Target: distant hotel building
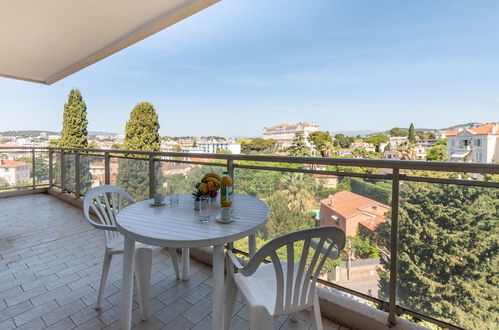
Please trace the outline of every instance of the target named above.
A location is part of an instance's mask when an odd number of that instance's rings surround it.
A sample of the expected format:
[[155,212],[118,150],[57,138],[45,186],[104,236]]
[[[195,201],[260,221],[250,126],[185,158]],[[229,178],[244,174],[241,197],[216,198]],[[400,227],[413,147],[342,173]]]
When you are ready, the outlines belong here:
[[499,123],[490,123],[475,127],[456,130],[451,130],[441,131],[440,133],[447,138],[447,153],[451,161],[483,162],[490,163],[499,161]]
[[306,123],[288,124],[284,123],[276,126],[270,127],[265,127],[262,134],[264,139],[274,139],[278,141],[279,146],[285,148],[291,146],[296,133],[302,132],[305,139],[305,143],[309,146],[308,137],[311,132],[319,130],[319,125],[312,123]]

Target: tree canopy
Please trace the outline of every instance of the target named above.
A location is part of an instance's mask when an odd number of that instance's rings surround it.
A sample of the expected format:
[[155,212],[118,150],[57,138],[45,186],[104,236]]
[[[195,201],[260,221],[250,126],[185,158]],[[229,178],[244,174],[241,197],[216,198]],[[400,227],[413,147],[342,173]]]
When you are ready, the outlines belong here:
[[394,137],[403,137],[408,136],[408,131],[406,129],[402,129],[398,127],[393,127],[395,128],[390,129],[389,134]]
[[409,128],[408,135],[408,139],[411,143],[415,143],[416,141],[415,129],[413,123],[411,123]]
[[[499,322],[499,305],[497,297],[499,258],[499,199],[496,189],[464,186],[407,182],[403,186],[400,197],[398,283],[398,301],[403,306],[421,313],[431,315],[469,329],[491,329],[496,327]],[[389,268],[389,260],[382,258],[382,269],[380,273],[380,298],[384,299],[388,298]],[[379,229],[379,235],[383,246],[390,246],[389,214],[386,225]]]
[[426,149],[426,159],[429,161],[445,161],[448,159],[447,154],[447,149],[445,145],[436,145],[433,147]]
[[325,157],[329,156],[333,143],[333,139],[329,133],[330,132],[324,131],[315,131],[310,133],[308,137],[308,141],[314,146],[315,150],[320,151],[321,155]]
[[[159,123],[158,116],[152,104],[143,101],[135,106],[130,115],[130,119],[126,124],[126,128],[124,144],[124,149],[128,150],[149,151],[160,151],[161,143],[159,132]],[[142,160],[134,159],[120,159],[118,163],[117,184],[129,193],[136,200],[143,200],[149,198],[149,163],[147,159]],[[157,188],[163,184],[164,178],[160,169],[161,163],[156,161],[156,180],[155,184]]]
[[67,103],[64,104],[63,121],[63,126],[60,140],[59,138],[57,147],[76,148],[88,148],[88,131],[87,108],[80,91],[77,89],[72,89],[69,94]]

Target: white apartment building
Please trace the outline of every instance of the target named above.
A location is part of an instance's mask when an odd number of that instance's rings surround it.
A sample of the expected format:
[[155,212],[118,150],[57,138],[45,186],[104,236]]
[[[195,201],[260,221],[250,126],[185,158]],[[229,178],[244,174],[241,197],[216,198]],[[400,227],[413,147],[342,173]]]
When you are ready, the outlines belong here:
[[309,133],[319,130],[319,125],[313,123],[305,122],[303,123],[290,124],[284,123],[276,126],[270,127],[264,127],[262,135],[264,139],[276,139],[280,147],[285,148],[291,146],[296,133],[300,132],[303,133],[307,146],[311,147],[311,146],[308,140]]
[[229,139],[226,140],[203,140],[197,141],[197,147],[203,150],[204,153],[215,153],[219,150],[227,150],[234,154],[241,154],[241,144]]
[[4,160],[0,160],[0,178],[5,179],[10,186],[17,186],[22,183],[26,183],[30,181],[30,167],[27,163],[19,161],[12,160],[8,160],[2,159]]
[[456,130],[450,130],[441,132],[447,137],[447,152],[448,156],[451,161],[484,162],[499,162],[499,123],[490,123],[475,127]]

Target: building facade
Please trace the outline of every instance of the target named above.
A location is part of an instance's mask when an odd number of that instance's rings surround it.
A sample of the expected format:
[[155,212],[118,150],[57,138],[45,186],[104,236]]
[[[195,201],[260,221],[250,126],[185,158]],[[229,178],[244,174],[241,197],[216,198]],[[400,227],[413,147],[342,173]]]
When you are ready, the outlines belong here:
[[347,236],[356,236],[358,231],[368,234],[374,234],[379,224],[385,222],[385,214],[390,208],[389,206],[358,194],[347,191],[341,191],[320,201],[320,214],[321,226],[334,226],[343,230]]
[[303,134],[305,142],[309,147],[311,146],[308,140],[309,133],[319,130],[319,125],[312,123],[307,122],[303,123],[290,124],[284,123],[276,126],[270,127],[264,127],[262,135],[264,139],[273,139],[277,140],[278,144],[281,148],[286,148],[292,145],[293,140],[296,134],[300,132]]
[[471,128],[456,130],[445,131],[445,135],[447,138],[447,150],[448,158],[452,161],[477,162],[483,162],[490,163],[499,161],[499,123],[490,123],[487,124]]
[[4,178],[9,186],[17,186],[23,183],[28,183],[30,180],[30,165],[22,161],[8,160],[2,159],[4,160],[0,160],[0,178]]

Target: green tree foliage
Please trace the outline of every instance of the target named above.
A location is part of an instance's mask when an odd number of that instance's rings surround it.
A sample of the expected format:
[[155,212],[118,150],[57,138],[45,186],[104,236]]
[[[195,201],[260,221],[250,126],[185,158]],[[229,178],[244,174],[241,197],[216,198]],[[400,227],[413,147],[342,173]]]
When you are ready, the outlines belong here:
[[420,140],[431,140],[436,139],[436,136],[434,132],[427,132],[420,130],[419,129],[416,133]]
[[334,146],[341,148],[348,148],[355,139],[354,137],[345,136],[345,135],[341,133],[334,135]]
[[237,183],[236,188],[238,193],[241,193],[259,197],[260,198],[266,198],[278,191],[279,185],[279,179],[281,175],[279,172],[273,171],[250,170],[246,169],[239,169],[236,171]]
[[58,143],[58,147],[75,148],[88,148],[88,131],[87,127],[88,125],[86,104],[83,100],[81,93],[78,89],[72,89],[69,94],[67,103],[64,104],[63,124],[63,128],[61,133],[61,137]]
[[[136,105],[130,114],[130,118],[126,124],[124,146],[124,150],[143,151],[160,151],[161,141],[159,133],[159,121],[158,116],[152,104],[147,102],[143,102]],[[136,200],[143,200],[149,198],[149,164],[148,160],[120,159],[118,163],[117,183],[120,187],[128,192]],[[160,168],[160,162],[156,162],[156,188],[161,187],[164,181]]]
[[408,139],[411,143],[415,143],[416,141],[415,129],[413,123],[411,123],[409,129],[408,135]]
[[[494,329],[499,323],[499,306],[497,296],[499,260],[499,199],[497,189],[487,188],[419,183],[406,183],[401,190],[399,224],[398,299],[403,306],[422,313],[435,316],[468,329]],[[389,261],[382,258],[382,269],[380,273],[380,295],[384,300],[388,298]],[[389,245],[390,233],[389,222],[379,230],[380,239],[385,246]]]
[[403,137],[408,136],[408,131],[404,129],[402,129],[398,127],[393,127],[395,128],[390,129],[389,134],[394,137]]
[[[88,148],[88,131],[87,108],[81,93],[78,89],[72,89],[68,96],[68,101],[64,105],[63,122],[63,126],[60,139],[51,141],[53,146],[65,148]],[[74,190],[76,185],[76,157],[69,152],[66,156],[66,180],[65,185],[67,189]],[[91,187],[92,181],[91,175],[89,170],[91,158],[81,158],[80,159],[80,186],[83,193]],[[56,175],[61,174],[57,170]]]
[[378,182],[375,184],[365,181],[359,178],[351,178],[350,183],[351,191],[357,194],[370,198],[379,202],[385,204],[389,205],[391,198],[391,185],[386,183]]
[[441,139],[439,139],[436,143],[436,145],[442,145],[447,146],[447,139],[445,138]]
[[447,149],[445,145],[435,145],[434,147],[426,149],[426,159],[429,161],[445,161],[448,159],[447,154]]
[[380,144],[390,141],[390,137],[384,134],[376,134],[365,139],[365,142],[373,144],[375,147],[377,152],[380,152]]
[[246,154],[263,153],[271,153],[276,151],[277,147],[277,140],[271,139],[256,138],[251,140],[245,139],[240,141],[241,145],[241,152]]
[[288,149],[288,150],[292,156],[310,156],[311,152],[309,147],[307,146],[305,142],[305,138],[303,134],[303,132],[296,132],[291,146]]
[[5,188],[9,186],[7,180],[3,179],[5,178],[0,177],[0,189]]
[[289,204],[302,212],[312,207],[316,203],[314,189],[315,185],[315,181],[313,177],[307,174],[303,173],[286,173],[282,175],[280,182],[280,190],[288,199]]
[[331,149],[333,145],[333,139],[327,131],[314,131],[309,134],[308,139],[309,143],[313,145],[315,150],[319,151],[321,155],[321,156],[326,157],[330,156]]
[[351,241],[353,242],[354,252],[357,257],[362,259],[379,258],[379,249],[374,241],[373,237],[361,235],[359,232],[355,237],[350,237]]

